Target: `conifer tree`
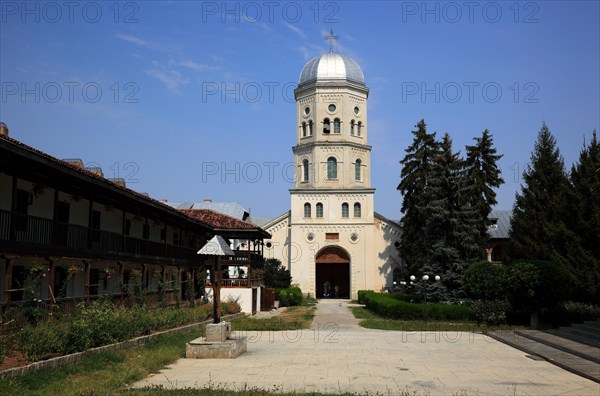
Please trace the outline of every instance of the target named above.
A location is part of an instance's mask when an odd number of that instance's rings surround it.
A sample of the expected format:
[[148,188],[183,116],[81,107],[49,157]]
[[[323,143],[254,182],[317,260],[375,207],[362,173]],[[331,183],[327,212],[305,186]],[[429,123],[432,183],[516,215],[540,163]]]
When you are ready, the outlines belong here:
[[434,294],[437,299],[446,299],[450,297],[457,297],[461,296],[463,272],[469,264],[477,260],[479,254],[478,233],[476,225],[477,213],[470,207],[467,181],[468,176],[464,168],[464,161],[460,158],[459,153],[454,153],[452,147],[452,141],[449,135],[445,134],[441,143],[441,153],[436,157],[429,186],[426,192],[427,208],[424,212],[428,214],[426,221],[425,235],[428,246],[426,258],[422,271],[430,276],[441,275],[441,281],[437,284],[430,284],[429,294]]
[[565,242],[567,229],[564,220],[566,216],[565,210],[567,206],[565,202],[568,183],[563,159],[556,144],[556,140],[549,130],[545,123],[543,123],[532,153],[530,162],[522,175],[524,183],[521,187],[521,193],[517,192],[511,222],[509,259],[521,259],[559,261],[565,263],[560,251]]
[[576,296],[583,300],[594,301],[600,300],[600,171],[600,145],[597,139],[596,131],[594,130],[591,142],[582,148],[578,162],[573,165],[570,174],[570,185],[567,206],[573,210],[564,210],[567,215],[565,219],[570,230],[577,239],[577,246],[567,245],[568,251],[567,256],[580,283],[579,287],[580,295]]
[[480,137],[474,138],[475,144],[471,146],[466,146],[466,153],[465,166],[470,185],[469,199],[469,203],[473,209],[477,211],[478,215],[478,219],[476,224],[479,234],[479,242],[481,254],[483,254],[486,242],[489,238],[488,233],[488,228],[490,224],[488,217],[491,212],[492,208],[497,202],[494,188],[498,188],[504,181],[501,176],[501,171],[497,164],[502,157],[493,146],[493,138],[488,129],[485,129]]
[[424,234],[426,214],[424,211],[426,207],[426,193],[435,158],[440,154],[439,143],[436,139],[436,133],[427,133],[425,120],[420,120],[416,126],[417,130],[411,131],[414,136],[412,144],[406,150],[406,155],[400,162],[403,167],[401,173],[401,181],[397,188],[403,194],[403,200],[401,210],[403,214],[402,223],[403,232],[402,233],[400,251],[401,255],[406,262],[408,271],[413,273],[421,268],[425,261],[425,253],[428,247]]

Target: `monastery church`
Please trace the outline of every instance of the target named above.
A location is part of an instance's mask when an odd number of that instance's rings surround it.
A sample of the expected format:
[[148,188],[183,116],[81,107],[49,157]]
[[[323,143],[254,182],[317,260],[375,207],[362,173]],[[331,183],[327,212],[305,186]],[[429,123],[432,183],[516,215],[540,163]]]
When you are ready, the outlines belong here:
[[[401,259],[398,252],[401,231],[398,224],[376,213],[374,207],[374,190],[371,186],[371,148],[368,144],[369,131],[368,114],[368,90],[362,69],[355,60],[331,51],[309,60],[300,73],[298,85],[294,92],[296,104],[296,145],[293,149],[295,168],[295,185],[290,191],[292,209],[262,226],[273,237],[265,242],[264,258],[277,258],[290,270],[293,283],[299,285],[303,292],[321,298],[328,289],[332,297],[347,298],[357,298],[357,290],[368,289],[378,291],[391,287],[394,269],[401,267]],[[331,33],[330,44],[335,37]]]

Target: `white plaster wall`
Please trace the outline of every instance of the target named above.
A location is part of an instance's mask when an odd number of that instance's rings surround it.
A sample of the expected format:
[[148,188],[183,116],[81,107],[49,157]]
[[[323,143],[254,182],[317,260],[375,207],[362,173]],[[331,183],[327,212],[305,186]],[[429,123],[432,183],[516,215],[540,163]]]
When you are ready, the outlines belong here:
[[[220,292],[221,296],[221,301],[225,302],[231,299],[233,300],[237,300],[241,308],[241,312],[248,314],[252,314],[252,288],[221,288]],[[261,287],[257,288],[257,300],[256,304],[258,313],[260,310],[260,303]],[[206,287],[205,292],[208,299],[212,301],[213,295],[211,287]]]
[[71,200],[70,205],[70,224],[79,225],[79,226],[88,227],[89,223],[89,201],[85,199],[79,199],[79,201]]
[[[48,187],[36,196],[33,196],[33,203],[28,208],[28,215],[40,217],[48,219],[52,219],[54,214],[54,189]],[[31,182],[22,179],[18,179],[17,184],[17,188],[23,190],[33,192],[34,186]]]

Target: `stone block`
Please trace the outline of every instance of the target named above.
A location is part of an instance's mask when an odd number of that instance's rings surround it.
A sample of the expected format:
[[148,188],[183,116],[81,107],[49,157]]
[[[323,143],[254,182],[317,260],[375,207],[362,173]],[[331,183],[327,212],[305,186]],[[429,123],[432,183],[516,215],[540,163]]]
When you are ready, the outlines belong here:
[[247,351],[247,337],[239,337],[231,338],[223,342],[208,342],[205,337],[200,337],[186,344],[186,358],[203,359],[230,359],[235,358]]
[[217,324],[207,324],[205,329],[206,341],[209,342],[224,342],[230,337],[231,333],[231,322],[222,322]]

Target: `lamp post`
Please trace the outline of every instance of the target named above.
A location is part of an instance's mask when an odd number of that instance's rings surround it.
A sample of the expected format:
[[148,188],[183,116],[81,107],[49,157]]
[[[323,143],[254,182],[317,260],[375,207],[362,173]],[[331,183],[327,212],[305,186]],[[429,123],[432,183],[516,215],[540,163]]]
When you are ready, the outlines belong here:
[[[430,281],[428,280],[430,279],[429,275],[426,274],[422,276],[421,280],[424,282]],[[412,285],[415,280],[416,282],[416,277],[415,275],[411,275],[410,277],[411,285]],[[440,281],[441,277],[439,275],[435,275],[433,278],[435,281],[436,282]],[[425,303],[427,303],[427,286],[425,286],[425,290],[424,294],[425,298]]]

